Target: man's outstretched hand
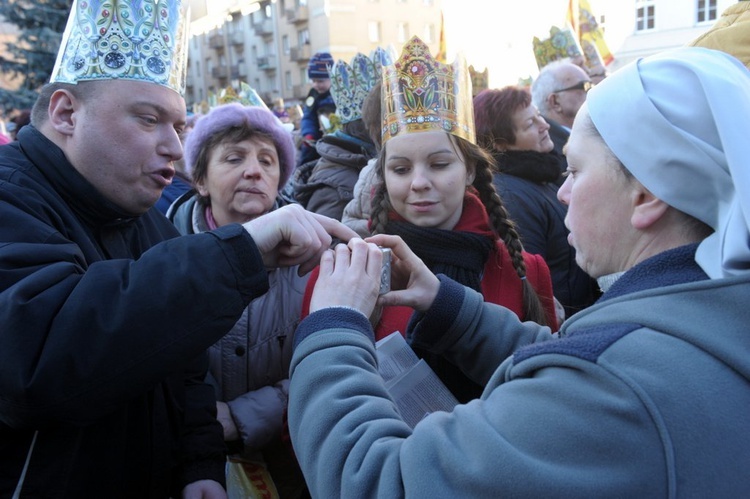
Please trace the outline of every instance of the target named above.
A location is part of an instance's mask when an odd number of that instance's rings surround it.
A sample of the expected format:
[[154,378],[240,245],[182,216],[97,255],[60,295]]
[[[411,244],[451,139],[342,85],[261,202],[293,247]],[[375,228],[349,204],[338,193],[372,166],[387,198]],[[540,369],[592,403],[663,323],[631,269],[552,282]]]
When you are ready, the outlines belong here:
[[344,241],[359,237],[353,230],[333,219],[307,211],[299,205],[287,205],[244,224],[244,227],[253,238],[262,255],[265,268],[287,267],[300,264],[299,275],[306,274],[318,265],[321,255],[329,248],[334,237]]

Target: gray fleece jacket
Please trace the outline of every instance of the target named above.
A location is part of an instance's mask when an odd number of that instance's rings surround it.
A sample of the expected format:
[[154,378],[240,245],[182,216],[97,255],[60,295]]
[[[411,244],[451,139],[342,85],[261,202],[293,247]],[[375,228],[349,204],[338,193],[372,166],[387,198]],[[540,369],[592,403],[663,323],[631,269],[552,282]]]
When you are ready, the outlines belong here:
[[399,417],[377,371],[371,328],[362,315],[346,309],[324,309],[308,316],[298,328],[291,370],[289,421],[294,448],[314,497],[743,497],[750,491],[750,434],[745,427],[750,400],[749,276],[710,280],[693,261],[695,245],[667,251],[632,268],[594,305],[567,320],[559,336],[533,323],[520,323],[512,312],[482,301],[481,295],[442,277],[440,292],[428,313],[413,317],[409,332],[414,344],[444,353],[486,388],[481,398],[451,411],[430,414],[412,430]]

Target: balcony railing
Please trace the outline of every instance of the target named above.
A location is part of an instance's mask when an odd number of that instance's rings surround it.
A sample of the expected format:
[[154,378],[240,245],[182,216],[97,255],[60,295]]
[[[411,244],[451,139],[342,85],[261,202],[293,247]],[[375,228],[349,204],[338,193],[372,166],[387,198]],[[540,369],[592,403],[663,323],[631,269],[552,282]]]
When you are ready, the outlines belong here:
[[295,24],[307,21],[309,20],[308,6],[298,6],[295,8],[286,10],[286,14],[287,22],[290,23]]
[[266,19],[254,24],[253,27],[257,35],[264,36],[269,36],[273,34],[273,21],[270,19]]
[[311,53],[311,49],[309,44],[299,46],[290,48],[290,59],[293,61],[306,61],[310,59]]
[[227,73],[228,69],[226,65],[220,65],[213,67],[211,70],[211,76],[216,79],[225,78],[228,76]]
[[276,59],[274,55],[268,55],[262,56],[257,58],[256,63],[259,69],[267,70],[267,71],[276,69]]
[[233,45],[242,45],[246,42],[245,41],[244,33],[237,31],[234,32],[230,34],[230,43]]
[[212,49],[216,49],[224,47],[224,43],[225,43],[223,35],[219,34],[215,34],[217,35],[212,35],[209,39],[209,47]]

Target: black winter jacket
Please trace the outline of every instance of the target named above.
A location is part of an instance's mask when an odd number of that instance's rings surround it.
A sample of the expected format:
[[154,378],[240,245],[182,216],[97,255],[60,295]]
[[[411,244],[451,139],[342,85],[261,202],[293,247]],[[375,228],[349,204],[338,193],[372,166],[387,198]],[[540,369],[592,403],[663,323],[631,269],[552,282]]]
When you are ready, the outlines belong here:
[[568,231],[564,223],[567,208],[557,198],[558,186],[554,183],[559,175],[558,165],[559,155],[552,153],[544,154],[532,151],[508,151],[495,156],[500,172],[495,174],[493,182],[512,219],[516,224],[525,250],[530,253],[541,255],[550,269],[554,294],[564,307],[567,317],[593,303],[599,295],[596,283],[575,263],[575,251],[567,241]]
[[260,255],[249,235],[237,224],[209,233],[180,238],[177,231],[156,208],[139,217],[129,217],[102,196],[69,163],[61,150],[30,125],[19,133],[19,142],[0,149],[0,498],[20,490],[20,497],[62,497],[155,498],[178,497],[184,485],[204,478],[224,482],[224,446],[221,426],[215,421],[215,399],[204,379],[207,366],[205,350],[231,328],[249,301],[267,290],[267,279]]

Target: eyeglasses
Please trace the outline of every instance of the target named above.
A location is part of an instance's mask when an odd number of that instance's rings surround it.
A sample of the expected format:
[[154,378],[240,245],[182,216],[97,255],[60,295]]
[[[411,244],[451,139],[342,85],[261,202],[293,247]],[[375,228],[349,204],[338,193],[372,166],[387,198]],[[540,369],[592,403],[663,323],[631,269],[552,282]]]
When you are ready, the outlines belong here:
[[554,93],[558,93],[567,91],[576,90],[582,90],[587,93],[594,85],[590,81],[582,81],[569,87],[555,91]]

